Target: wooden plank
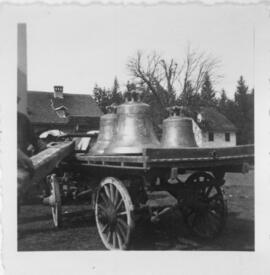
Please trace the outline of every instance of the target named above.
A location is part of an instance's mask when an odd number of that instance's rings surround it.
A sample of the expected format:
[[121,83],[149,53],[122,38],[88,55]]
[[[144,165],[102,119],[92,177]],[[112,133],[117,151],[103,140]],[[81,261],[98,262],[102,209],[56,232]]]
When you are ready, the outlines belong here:
[[57,165],[60,161],[74,152],[74,141],[71,141],[67,142],[55,143],[55,145],[50,147],[39,153],[38,154],[31,157],[34,167],[34,174],[32,180],[34,181],[38,181],[48,175]]
[[235,170],[240,171],[242,170],[242,166],[244,162],[251,162],[251,158],[242,158],[244,159],[239,159],[213,160],[203,161],[198,160],[188,161],[174,161],[168,162],[164,161],[162,162],[158,162],[148,163],[148,167],[152,168],[163,167],[163,168],[176,167],[184,169],[196,170],[197,169],[201,170],[202,169],[208,170],[209,169],[220,168],[224,168],[224,170],[229,172],[230,171]]
[[148,162],[159,161],[159,162],[171,160],[183,161],[200,160],[220,159],[225,158],[233,158],[254,156],[254,145],[244,145],[242,146],[227,147],[211,148],[174,148],[170,149],[156,148],[148,148],[144,150],[144,156],[148,157]]
[[[254,162],[254,145],[245,145],[243,146],[212,148],[185,148],[173,149],[149,148],[145,149],[143,155],[108,155],[95,156],[82,154],[76,154],[76,159],[85,163],[84,165],[104,167],[119,168],[129,168],[128,163],[134,163],[143,164],[144,171],[154,167],[165,167],[163,168],[177,167],[185,169],[206,169],[218,167],[223,167],[232,170],[241,170],[242,164],[245,162]],[[124,165],[120,166],[122,162]]]
[[120,166],[116,165],[113,165],[108,163],[100,164],[93,163],[89,162],[91,163],[82,163],[79,165],[85,166],[92,167],[109,168],[125,170],[146,170],[144,166],[134,166],[124,165],[125,166],[118,165]]
[[105,155],[101,155],[97,156],[82,154],[76,154],[75,156],[77,160],[84,161],[90,161],[117,162],[122,163],[120,162],[139,163],[144,163],[146,159],[144,156],[137,156],[119,155],[114,155],[116,156],[109,155],[111,156]]
[[172,159],[167,158],[161,159],[163,158],[154,159],[150,159],[148,163],[160,163],[165,162],[163,163],[178,162],[184,163],[189,162],[210,162],[214,163],[223,161],[227,161],[232,162],[247,159],[251,159],[254,157],[251,155],[246,154],[248,155],[227,156],[217,157],[202,157],[184,158],[170,158]]

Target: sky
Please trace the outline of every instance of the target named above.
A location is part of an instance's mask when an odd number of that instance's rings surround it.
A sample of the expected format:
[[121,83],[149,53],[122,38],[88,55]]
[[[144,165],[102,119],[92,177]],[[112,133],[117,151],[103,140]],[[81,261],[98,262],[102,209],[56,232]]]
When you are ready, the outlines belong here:
[[[54,85],[64,85],[64,92],[81,93],[91,93],[96,83],[102,87],[111,87],[116,76],[122,87],[131,77],[126,66],[128,59],[136,54],[137,49],[148,53],[155,50],[166,58],[174,58],[181,64],[188,44],[198,51],[205,51],[221,61],[221,65],[217,72],[224,76],[214,88],[218,91],[224,89],[231,98],[235,91],[237,81],[242,74],[250,88],[254,87],[257,38],[258,33],[264,34],[269,27],[269,11],[262,5],[239,6],[235,5],[216,5],[212,6],[194,5],[168,5],[162,4],[153,6],[134,6],[93,5],[85,7],[73,6],[44,6],[40,5],[15,7],[11,6],[2,7],[1,11],[2,15],[1,20],[8,22],[7,26],[14,26],[17,22],[27,22],[28,63],[28,90],[47,91],[52,91]],[[270,43],[269,37],[262,39],[257,43]],[[265,32],[258,32],[258,28],[263,28]],[[11,31],[17,30],[12,27]]]

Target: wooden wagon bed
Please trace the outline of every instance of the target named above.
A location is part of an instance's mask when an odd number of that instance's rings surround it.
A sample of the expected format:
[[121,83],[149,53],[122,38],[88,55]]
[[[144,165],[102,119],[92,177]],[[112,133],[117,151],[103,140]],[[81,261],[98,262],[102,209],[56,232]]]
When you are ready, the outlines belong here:
[[211,148],[184,148],[172,149],[150,148],[145,149],[141,155],[104,155],[94,156],[87,153],[75,153],[75,160],[84,166],[103,167],[125,169],[129,169],[148,170],[152,168],[165,167],[176,167],[191,170],[204,170],[216,168],[222,168],[228,172],[241,172],[243,168],[243,164],[249,163],[249,164],[254,162],[254,145],[243,145],[243,146]]

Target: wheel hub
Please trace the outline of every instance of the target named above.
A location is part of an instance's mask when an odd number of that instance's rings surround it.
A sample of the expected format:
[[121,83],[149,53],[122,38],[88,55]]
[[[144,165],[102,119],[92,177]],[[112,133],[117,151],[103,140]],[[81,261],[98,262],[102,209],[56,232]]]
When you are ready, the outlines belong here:
[[194,201],[192,204],[192,208],[196,211],[200,213],[203,213],[208,211],[209,209],[209,205],[206,201],[202,200],[196,200],[198,201]]
[[103,209],[105,210],[99,213],[99,217],[100,221],[104,223],[109,224],[110,227],[114,227],[117,221],[117,213],[113,205],[112,204]]
[[117,214],[114,208],[108,208],[107,215],[107,219],[110,226],[110,227],[114,227],[117,221]]

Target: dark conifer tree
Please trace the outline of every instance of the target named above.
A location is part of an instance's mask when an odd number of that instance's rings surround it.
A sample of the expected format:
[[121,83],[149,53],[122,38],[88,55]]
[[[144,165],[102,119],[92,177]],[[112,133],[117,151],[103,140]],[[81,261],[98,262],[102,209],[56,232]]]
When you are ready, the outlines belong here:
[[221,95],[217,102],[217,106],[219,111],[225,115],[227,110],[226,109],[228,104],[228,100],[225,90],[223,89],[221,93]]
[[235,94],[235,105],[237,109],[237,116],[235,122],[236,125],[238,129],[238,140],[239,144],[243,144],[252,143],[254,142],[254,89],[250,94],[248,88],[242,75],[240,78],[237,83],[237,88]]
[[120,90],[119,84],[117,78],[115,77],[111,93],[110,100],[111,104],[113,104],[113,103],[118,105],[122,103],[123,101],[123,96]]
[[243,76],[240,76],[240,78],[237,83],[237,88],[235,94],[235,102],[244,119],[247,113],[248,103],[248,87],[246,84],[244,78],[243,80]]
[[206,73],[204,77],[204,81],[202,87],[200,97],[202,106],[210,106],[212,107],[216,105],[215,91],[214,91],[210,77],[208,73]]

